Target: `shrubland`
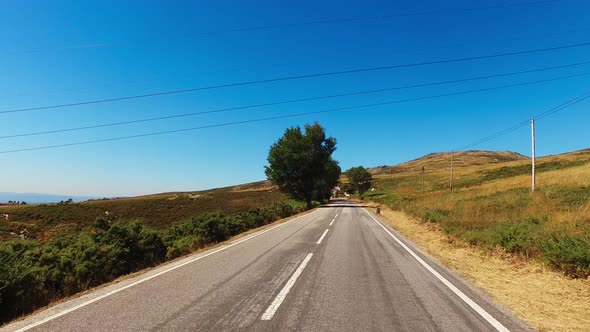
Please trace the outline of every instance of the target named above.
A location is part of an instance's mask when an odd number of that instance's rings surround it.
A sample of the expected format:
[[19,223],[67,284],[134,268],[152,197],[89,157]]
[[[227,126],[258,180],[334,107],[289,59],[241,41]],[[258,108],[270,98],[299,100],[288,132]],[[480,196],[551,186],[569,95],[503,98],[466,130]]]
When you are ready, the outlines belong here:
[[215,211],[180,220],[167,229],[155,229],[138,220],[128,221],[112,221],[104,216],[97,217],[91,225],[73,236],[64,235],[54,236],[47,240],[38,240],[34,239],[6,241],[0,244],[0,323],[30,312],[53,301],[113,280],[119,277],[163,262],[222,241],[248,230],[268,224],[276,220],[290,216],[303,210],[306,203],[291,200],[276,202],[262,208],[254,208],[238,213]]
[[[590,149],[567,154],[538,158],[537,188],[531,193],[530,161],[522,158],[507,161],[503,158],[495,158],[492,152],[485,152],[487,160],[481,158],[482,151],[465,152],[457,158],[461,162],[455,168],[453,192],[449,190],[448,154],[430,156],[399,168],[388,169],[381,167],[373,179],[375,190],[366,195],[369,199],[407,213],[425,222],[436,224],[448,234],[466,241],[472,245],[493,250],[500,249],[504,252],[524,258],[538,260],[572,278],[588,278],[590,274]],[[425,167],[424,178],[424,193],[422,189],[422,167]]]

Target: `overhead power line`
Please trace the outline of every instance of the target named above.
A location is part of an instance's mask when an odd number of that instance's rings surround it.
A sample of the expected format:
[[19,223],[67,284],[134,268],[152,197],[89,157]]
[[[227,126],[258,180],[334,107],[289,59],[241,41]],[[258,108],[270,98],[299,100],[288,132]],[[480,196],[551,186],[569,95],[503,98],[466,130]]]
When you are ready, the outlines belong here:
[[194,112],[172,115],[117,122],[69,128],[51,130],[16,134],[0,136],[0,139],[34,136],[59,133],[85,130],[109,127],[149,122],[194,116],[206,114],[218,113],[236,111],[247,109],[288,104],[318,100],[330,99],[351,96],[370,94],[398,90],[449,84],[509,76],[545,71],[564,68],[589,64],[590,61],[534,69],[514,72],[495,74],[452,80],[402,86],[378,89],[360,91],[338,94],[320,96],[265,103],[241,106],[205,111]]
[[590,46],[590,42],[571,44],[537,49],[533,49],[511,52],[459,58],[438,60],[374,67],[327,72],[267,79],[241,82],[176,90],[165,91],[146,94],[94,100],[61,104],[6,110],[0,111],[1,114],[24,112],[71,107],[78,106],[144,98],[185,93],[208,90],[260,84],[303,79],[321,77],[377,71],[441,64],[478,60],[485,59],[538,53],[566,49],[581,47]]
[[155,132],[133,135],[102,139],[51,145],[28,148],[0,151],[0,154],[6,154],[20,152],[50,149],[99,143],[153,136],[192,131],[210,128],[214,128],[230,126],[241,124],[260,122],[281,119],[299,117],[309,115],[324,114],[359,109],[375,107],[395,104],[455,96],[473,93],[491,91],[508,88],[558,80],[561,79],[578,77],[590,75],[590,73],[585,73],[581,74],[573,75],[563,77],[516,84],[506,85],[480,89],[469,90],[443,94],[390,101],[361,105],[336,108],[318,111],[313,111],[275,116],[246,120],[194,127]]
[[[474,142],[459,148],[459,150],[465,150],[474,146],[482,144],[519,129],[530,124],[530,119],[527,119],[510,127],[478,140]],[[541,119],[561,111],[567,108],[585,100],[590,98],[590,91],[589,91],[575,98],[569,100],[549,110],[534,116],[535,119]]]
[[[197,37],[206,37],[220,34],[233,33],[279,29],[310,25],[315,25],[345,23],[350,23],[363,21],[384,20],[400,17],[442,14],[450,12],[465,11],[465,12],[525,6],[553,3],[561,1],[559,0],[545,0],[538,1],[515,3],[507,3],[478,7],[451,9],[443,9],[424,11],[420,11],[360,17],[336,18],[331,18],[302,22],[298,22],[259,26],[243,27],[220,30],[215,30],[198,34]],[[8,50],[3,52],[7,54],[39,53],[50,51],[58,51],[106,47],[118,45],[125,45],[146,43],[154,40],[153,37],[115,42],[98,42],[74,45],[23,50]],[[194,39],[194,34],[190,36],[181,37],[178,39]]]

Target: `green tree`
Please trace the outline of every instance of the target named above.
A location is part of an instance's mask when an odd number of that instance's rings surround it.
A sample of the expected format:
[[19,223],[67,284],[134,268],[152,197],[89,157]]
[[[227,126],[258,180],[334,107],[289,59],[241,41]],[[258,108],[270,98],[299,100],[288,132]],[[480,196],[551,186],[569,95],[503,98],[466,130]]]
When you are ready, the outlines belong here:
[[324,129],[317,123],[304,125],[305,133],[302,132],[300,127],[288,128],[280,139],[271,146],[267,160],[269,165],[264,167],[267,177],[283,191],[295,198],[305,201],[308,208],[312,206],[312,200],[321,200],[328,199],[331,195],[331,189],[337,185],[341,171],[337,161],[332,158],[332,154],[336,149],[336,138],[326,136]]
[[363,194],[371,187],[372,181],[372,177],[370,173],[362,166],[354,167],[346,171],[346,175],[353,189],[358,192],[361,199],[363,199]]

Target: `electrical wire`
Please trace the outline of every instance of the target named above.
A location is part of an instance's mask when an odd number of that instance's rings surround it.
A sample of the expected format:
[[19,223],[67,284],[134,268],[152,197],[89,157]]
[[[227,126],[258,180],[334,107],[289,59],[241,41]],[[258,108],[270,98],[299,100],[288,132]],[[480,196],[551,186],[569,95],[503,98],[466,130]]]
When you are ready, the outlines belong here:
[[53,109],[112,102],[152,97],[185,93],[208,90],[269,83],[284,81],[298,80],[302,79],[368,72],[423,66],[439,64],[443,64],[486,59],[529,54],[581,47],[590,46],[590,42],[572,44],[536,49],[532,49],[512,52],[492,54],[468,57],[420,62],[374,67],[337,71],[310,74],[275,78],[223,84],[217,85],[176,90],[165,91],[146,94],[94,100],[42,106],[6,110],[0,111],[0,114],[27,112],[41,110]]
[[282,101],[272,102],[226,108],[206,111],[194,112],[165,116],[156,117],[125,121],[85,126],[61,129],[25,133],[0,136],[0,139],[34,136],[59,133],[110,127],[124,125],[149,122],[207,114],[236,111],[240,110],[263,107],[280,105],[303,102],[352,96],[407,89],[457,83],[478,80],[502,77],[538,72],[582,65],[590,63],[590,61],[576,63],[514,72],[488,75],[461,79],[426,83],[403,86],[352,92],[338,94],[304,98]]
[[[514,131],[526,126],[530,123],[530,119],[521,122],[503,130],[490,135],[483,138],[474,142],[459,148],[459,150],[465,150],[472,147],[476,145],[482,144]],[[589,91],[575,98],[569,100],[547,111],[534,116],[535,119],[541,119],[561,111],[567,108],[585,100],[590,98],[590,91]]]
[[50,149],[57,148],[83,145],[106,142],[161,135],[199,130],[210,128],[216,128],[251,123],[313,115],[322,114],[374,107],[410,102],[441,98],[444,97],[455,96],[473,93],[491,91],[513,87],[522,86],[553,81],[560,79],[572,78],[590,75],[590,72],[562,77],[535,81],[480,89],[469,90],[443,94],[421,97],[382,102],[369,104],[352,106],[336,108],[318,111],[313,111],[268,117],[215,124],[195,127],[178,129],[141,134],[94,140],[42,146],[29,148],[0,151],[0,154],[6,154],[20,152]]

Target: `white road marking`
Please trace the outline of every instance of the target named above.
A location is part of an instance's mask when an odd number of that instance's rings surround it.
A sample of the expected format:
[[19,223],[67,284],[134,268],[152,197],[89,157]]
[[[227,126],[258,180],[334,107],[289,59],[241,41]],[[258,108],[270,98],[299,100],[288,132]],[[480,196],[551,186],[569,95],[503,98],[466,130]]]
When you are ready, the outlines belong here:
[[312,257],[313,253],[309,253],[279,293],[271,304],[266,310],[262,316],[260,320],[271,320],[278,309],[290,291]]
[[335,218],[333,219],[332,220],[329,225],[330,226],[332,226],[336,219]]
[[327,235],[328,231],[328,229],[326,229],[319,239],[316,244],[319,244],[317,245],[321,244],[321,243],[326,235]]
[[295,218],[288,221],[259,232],[218,249],[201,256],[196,257],[178,265],[176,265],[153,275],[149,276],[107,293],[92,299],[70,308],[23,327],[14,331],[15,332],[21,332],[26,331],[50,321],[86,306],[127,289],[160,276],[184,266],[193,263],[202,259],[230,248],[257,237],[263,234],[285,225],[306,216],[310,216],[307,214]]
[[507,328],[498,321],[486,311],[445,278],[428,264],[420,257],[392,233],[370,213],[365,210],[366,213],[382,228],[403,248],[423,266],[445,285],[462,300],[493,326],[497,330],[503,332],[510,332]]

